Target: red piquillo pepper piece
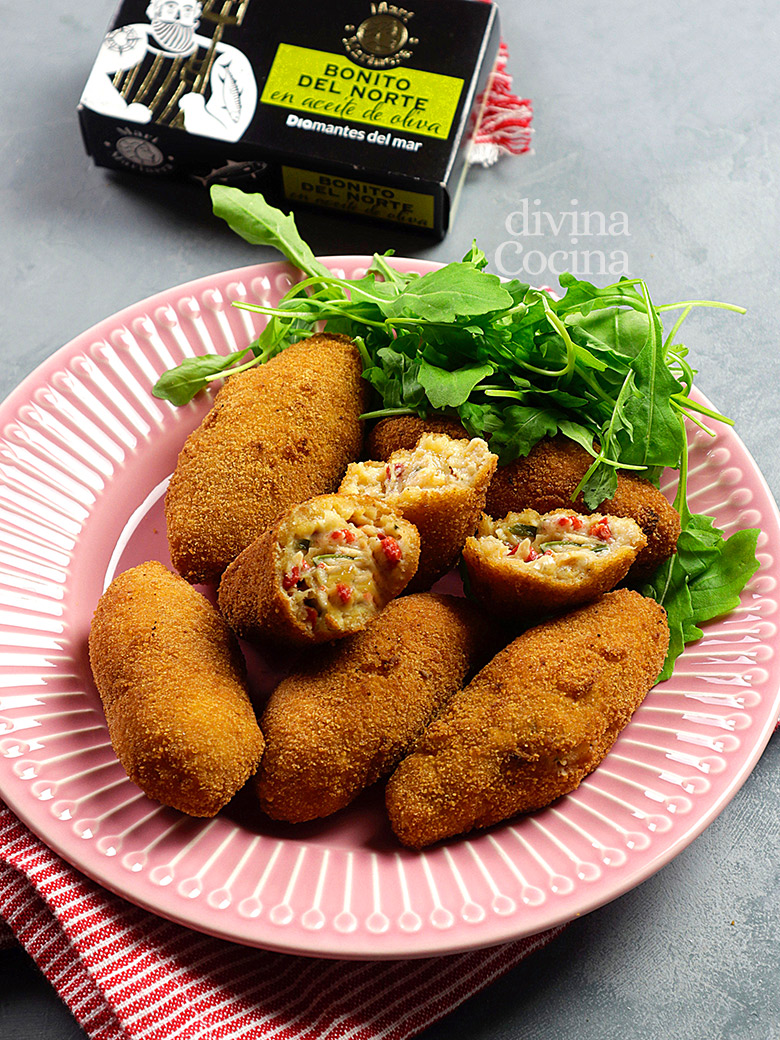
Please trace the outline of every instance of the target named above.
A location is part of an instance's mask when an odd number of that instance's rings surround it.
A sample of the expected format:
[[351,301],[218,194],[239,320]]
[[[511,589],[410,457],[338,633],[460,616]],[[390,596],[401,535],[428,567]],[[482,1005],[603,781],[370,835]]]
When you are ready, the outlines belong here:
[[347,528],[336,530],[330,534],[330,539],[333,541],[340,542],[342,541],[348,544],[354,543],[356,536],[355,532]]
[[342,604],[348,604],[352,597],[352,588],[348,585],[344,583],[338,583],[336,586],[336,593]]
[[590,530],[591,535],[605,541],[611,540],[613,536],[608,521],[604,518],[594,523]]
[[402,556],[402,551],[400,546],[396,539],[391,536],[380,537],[383,552],[388,562],[392,564],[399,562]]
[[300,577],[299,567],[296,564],[289,572],[283,576],[282,582],[282,586],[284,590],[288,591],[297,585]]

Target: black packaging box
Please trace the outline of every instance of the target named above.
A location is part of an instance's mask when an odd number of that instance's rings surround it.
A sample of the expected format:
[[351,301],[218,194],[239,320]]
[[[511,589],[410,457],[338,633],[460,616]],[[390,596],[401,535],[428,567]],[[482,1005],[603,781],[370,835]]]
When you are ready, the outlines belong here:
[[500,42],[496,5],[478,0],[418,0],[407,10],[391,3],[341,0],[123,0],[101,48],[78,107],[85,146],[97,165],[152,176],[184,176],[205,184],[230,184],[261,193],[280,206],[313,206],[356,216],[388,221],[442,236],[448,229],[467,166],[468,145],[480,116]]

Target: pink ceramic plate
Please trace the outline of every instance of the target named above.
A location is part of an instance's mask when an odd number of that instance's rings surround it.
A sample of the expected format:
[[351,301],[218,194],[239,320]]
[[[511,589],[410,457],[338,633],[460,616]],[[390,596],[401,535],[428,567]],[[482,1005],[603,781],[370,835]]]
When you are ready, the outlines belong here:
[[[582,914],[622,894],[659,869],[706,827],[743,783],[769,738],[780,710],[780,664],[777,651],[778,563],[770,551],[780,540],[777,509],[755,465],[738,438],[726,427],[713,440],[701,432],[691,434],[692,507],[715,516],[726,532],[759,525],[761,566],[733,614],[708,626],[703,640],[685,651],[673,678],[652,691],[605,761],[577,791],[544,811],[419,854],[398,847],[383,815],[381,790],[368,791],[355,805],[326,821],[296,826],[275,824],[262,817],[245,791],[213,821],[196,821],[150,801],[129,781],[115,758],[87,662],[86,643],[92,609],[113,574],[150,557],[169,563],[162,512],[163,493],[181,444],[210,406],[206,396],[179,410],[150,396],[158,374],[187,355],[244,346],[256,332],[253,314],[230,307],[230,300],[276,301],[291,282],[292,269],[281,262],[214,275],[163,293],[111,317],[58,351],[16,390],[2,407],[0,434],[0,596],[0,792],[19,817],[66,860],[108,888],[163,916],[229,940],[293,953],[350,958],[407,957],[458,951],[526,936]],[[365,271],[366,257],[333,259],[334,270],[353,278]],[[432,263],[397,261],[401,269],[431,270]],[[250,659],[258,691],[263,686],[261,661]]]

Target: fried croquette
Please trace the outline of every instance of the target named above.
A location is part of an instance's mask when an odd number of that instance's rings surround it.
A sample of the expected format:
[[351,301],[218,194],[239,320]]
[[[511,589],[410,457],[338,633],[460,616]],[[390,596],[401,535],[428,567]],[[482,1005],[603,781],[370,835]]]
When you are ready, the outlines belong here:
[[393,830],[404,845],[418,848],[546,806],[571,791],[599,764],[656,680],[665,658],[670,633],[663,607],[632,590],[619,589],[574,612],[527,630],[494,658],[430,725],[412,752],[390,777],[385,798]]
[[390,600],[404,589],[418,567],[420,540],[416,528],[375,498],[325,494],[291,508],[229,565],[220,583],[218,601],[220,611],[238,636],[254,641],[308,644],[332,640],[362,629]]
[[284,679],[272,694],[260,722],[266,737],[266,751],[255,781],[261,807],[272,818],[296,823],[327,816],[346,806],[364,788],[389,772],[427,724],[489,655],[488,647],[495,644],[494,627],[487,624],[479,609],[462,598],[426,593],[396,598],[363,632],[319,650],[299,672]]
[[391,509],[413,523],[420,533],[420,558],[417,573],[408,586],[410,591],[420,591],[428,588],[455,565],[467,537],[475,530],[484,505],[487,488],[497,464],[497,457],[490,452],[485,441],[477,438],[466,441],[452,438],[444,434],[424,434],[412,450],[401,449],[393,453],[387,461],[372,461],[350,464],[340,487],[340,493],[368,495],[383,500]]
[[360,456],[365,391],[359,350],[346,336],[316,335],[290,346],[266,363],[229,377],[201,425],[188,437],[181,452],[166,495],[165,512],[171,559],[176,570],[191,583],[215,583],[226,567],[288,507],[316,495],[335,491],[348,463]]
[[[575,442],[562,436],[540,440],[527,456],[498,469],[487,492],[485,511],[492,517],[502,517],[511,512],[529,508],[545,513],[560,508],[584,511],[586,507],[581,496],[573,497],[578,484],[593,461],[587,451]],[[660,491],[649,480],[619,471],[617,493],[597,506],[597,512],[632,518],[640,527],[647,538],[647,545],[638,555],[630,573],[631,581],[647,578],[661,563],[675,552],[680,530],[680,516]]]
[[625,577],[647,539],[637,524],[629,518],[598,514],[584,515],[561,509],[542,515],[532,509],[510,514],[498,521],[483,514],[476,535],[467,538],[463,551],[463,561],[468,577],[469,594],[493,612],[514,619],[537,618],[581,605],[614,588]]
[[104,709],[112,745],[129,778],[151,798],[193,816],[212,817],[226,804],[256,770],[265,745],[247,692],[244,659],[233,635],[214,607],[184,580],[157,562],[147,562],[118,575],[100,598],[93,617],[89,637],[89,659]]
[[415,415],[390,416],[379,420],[367,433],[363,453],[365,459],[387,461],[392,453],[400,449],[413,449],[417,444],[421,436],[427,433],[444,434],[454,439],[471,439],[469,434],[457,419],[446,417],[429,417],[425,419]]

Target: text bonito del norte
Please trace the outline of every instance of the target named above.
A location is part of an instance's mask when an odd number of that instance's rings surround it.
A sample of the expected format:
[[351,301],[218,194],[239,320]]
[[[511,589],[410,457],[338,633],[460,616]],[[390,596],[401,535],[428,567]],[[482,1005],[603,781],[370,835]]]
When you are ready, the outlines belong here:
[[359,99],[399,106],[407,109],[420,111],[426,109],[429,99],[409,92],[412,84],[408,78],[387,73],[346,67],[342,68],[334,64],[326,64],[323,70],[323,75],[316,77],[306,74],[301,74],[298,81],[300,87],[353,99]]

